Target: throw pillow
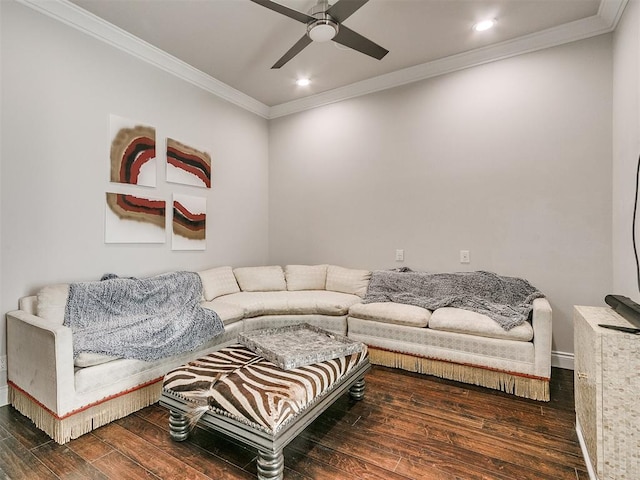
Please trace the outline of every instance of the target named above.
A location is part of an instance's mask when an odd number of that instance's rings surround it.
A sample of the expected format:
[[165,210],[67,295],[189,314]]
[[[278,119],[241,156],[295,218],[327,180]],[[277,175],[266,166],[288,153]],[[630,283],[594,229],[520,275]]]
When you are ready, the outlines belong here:
[[327,271],[327,265],[316,265],[312,266],[302,265],[287,265],[285,268],[285,279],[286,277],[287,290],[291,291],[308,290],[325,290]]
[[233,270],[229,265],[210,269],[198,273],[201,278],[203,286],[203,293],[205,300],[210,301],[220,296],[240,292],[240,289],[234,275]]
[[252,292],[259,291],[279,291],[287,289],[283,270],[281,266],[261,266],[259,267],[245,267],[235,268],[233,272],[242,291]]
[[359,270],[330,265],[327,270],[326,290],[357,295],[361,297],[365,296],[371,276],[371,272],[367,270]]
[[46,320],[62,325],[64,321],[66,306],[69,293],[69,284],[57,284],[44,287],[37,293],[37,316]]

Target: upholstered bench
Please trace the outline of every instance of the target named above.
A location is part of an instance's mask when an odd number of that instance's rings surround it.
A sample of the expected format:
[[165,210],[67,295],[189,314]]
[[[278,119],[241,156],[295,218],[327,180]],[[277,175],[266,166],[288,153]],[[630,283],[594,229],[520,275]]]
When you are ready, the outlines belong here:
[[170,409],[170,436],[177,441],[186,440],[192,427],[196,424],[206,429],[223,433],[240,442],[258,450],[258,478],[262,480],[282,479],[284,468],[283,448],[348,389],[353,399],[360,400],[364,395],[364,374],[370,369],[366,346],[359,352],[326,361],[284,370],[241,344],[236,344],[209,354],[170,372],[165,376],[160,404]]

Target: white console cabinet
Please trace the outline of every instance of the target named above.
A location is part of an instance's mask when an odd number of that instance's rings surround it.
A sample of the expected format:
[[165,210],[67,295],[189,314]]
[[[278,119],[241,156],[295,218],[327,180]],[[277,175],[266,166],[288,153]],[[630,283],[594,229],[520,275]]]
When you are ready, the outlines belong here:
[[633,327],[629,322],[608,307],[575,306],[574,311],[574,365],[576,424],[577,433],[590,476],[594,480],[640,480],[640,336],[602,328],[597,324],[609,324]]

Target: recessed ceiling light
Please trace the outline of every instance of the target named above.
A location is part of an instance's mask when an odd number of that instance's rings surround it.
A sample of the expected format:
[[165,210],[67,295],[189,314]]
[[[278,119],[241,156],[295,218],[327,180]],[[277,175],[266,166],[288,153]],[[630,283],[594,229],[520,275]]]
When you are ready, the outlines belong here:
[[493,19],[488,19],[490,20],[486,20],[476,23],[473,27],[474,30],[479,32],[488,30],[492,28],[495,24],[497,22]]
[[311,82],[309,78],[298,78],[300,79],[296,80],[296,84],[299,86],[306,86],[310,85]]

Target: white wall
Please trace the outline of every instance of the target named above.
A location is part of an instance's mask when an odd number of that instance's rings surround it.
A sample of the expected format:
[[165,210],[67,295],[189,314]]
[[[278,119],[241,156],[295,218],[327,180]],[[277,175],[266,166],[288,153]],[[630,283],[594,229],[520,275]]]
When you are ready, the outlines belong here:
[[[403,266],[430,271],[487,270],[528,279],[548,296],[554,310],[554,351],[573,352],[572,305],[578,304],[600,305],[612,286],[611,249],[611,36],[606,35],[481,66],[270,121],[270,262],[275,263],[334,263],[347,266],[380,269]],[[461,249],[470,250],[471,262],[467,267],[457,261]],[[394,263],[395,248],[405,249],[405,263]]]
[[[35,293],[39,287],[55,282],[97,280],[104,272],[141,276],[176,269],[194,270],[219,265],[253,265],[266,263],[268,226],[268,122],[61,23],[11,1],[1,1],[2,110],[1,189],[1,312],[17,308],[18,297]],[[166,184],[164,168],[159,168],[159,188],[128,187],[109,183],[109,115],[113,113],[155,126],[160,152],[167,135],[212,153],[213,189]],[[105,191],[133,191],[170,200],[172,191],[207,197],[207,250],[198,252],[172,251],[168,228],[166,244],[104,244]],[[0,327],[0,356],[5,352],[4,314]]]
[[[195,270],[204,266],[327,262],[372,269],[405,266],[420,270],[443,271],[486,269],[527,278],[547,294],[554,308],[554,351],[572,352],[571,309],[573,304],[602,304],[602,297],[613,289],[637,297],[627,234],[633,192],[629,186],[638,152],[638,5],[632,0],[614,37],[614,160],[613,199],[614,273],[612,281],[611,37],[604,36],[498,62],[274,120],[267,131],[267,122],[81,33],[9,0],[0,2],[1,41],[0,260],[0,306],[3,313],[16,307],[18,298],[52,282],[92,280],[107,272],[129,275],[145,275],[178,268]],[[172,191],[206,195],[208,201],[207,250],[203,252],[171,252],[169,240],[163,245],[104,245],[104,191],[123,191],[108,182],[108,117],[112,112],[156,126],[160,144],[169,135],[212,150],[214,187],[209,191],[165,184],[163,169],[159,169],[160,187],[151,191],[169,199]],[[472,262],[467,267],[458,263],[459,249],[470,249]],[[402,265],[393,261],[395,248],[405,248],[406,260]],[[0,323],[0,356],[5,352],[4,319]]]
[[[635,260],[632,241],[632,222],[635,199],[635,189],[637,162],[640,155],[640,3],[636,0],[630,0],[627,5],[614,35],[613,50],[613,267],[613,292],[630,297],[636,302],[640,302],[640,292],[637,277]],[[640,219],[638,217],[636,231],[638,246],[640,250]]]

